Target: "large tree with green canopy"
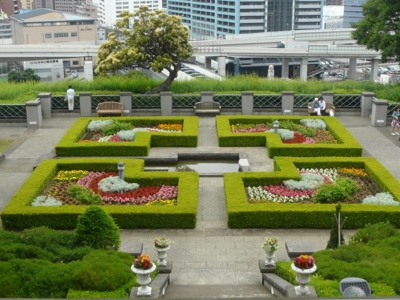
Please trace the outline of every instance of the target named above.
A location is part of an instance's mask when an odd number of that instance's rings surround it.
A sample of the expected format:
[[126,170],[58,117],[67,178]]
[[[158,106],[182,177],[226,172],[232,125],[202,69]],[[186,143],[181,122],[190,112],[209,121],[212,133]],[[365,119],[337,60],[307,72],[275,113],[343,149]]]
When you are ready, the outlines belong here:
[[98,65],[96,69],[96,73],[102,75],[113,74],[122,69],[133,69],[139,67],[148,69],[150,68],[156,72],[160,72],[164,69],[168,70],[169,75],[165,81],[157,87],[147,93],[155,93],[167,90],[175,78],[176,78],[181,67],[181,61],[190,58],[193,52],[193,49],[189,42],[189,31],[187,27],[182,24],[180,16],[169,16],[160,10],[150,11],[147,6],[142,6],[133,14],[127,11],[120,14],[122,20],[118,21],[115,28],[108,36],[108,41],[102,44],[98,51]]
[[367,46],[367,48],[382,51],[382,61],[386,61],[390,57],[396,58],[396,61],[400,59],[400,0],[367,0],[362,6],[362,10],[364,17],[362,20],[357,23],[352,23],[352,27],[356,29],[352,35],[357,42],[359,44]]

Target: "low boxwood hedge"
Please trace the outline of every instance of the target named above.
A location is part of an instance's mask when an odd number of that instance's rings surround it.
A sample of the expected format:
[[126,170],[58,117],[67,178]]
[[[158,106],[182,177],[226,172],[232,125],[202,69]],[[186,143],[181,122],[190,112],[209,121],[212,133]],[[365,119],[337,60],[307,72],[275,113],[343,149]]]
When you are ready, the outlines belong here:
[[56,173],[60,170],[112,171],[117,172],[117,163],[122,160],[125,164],[125,181],[130,182],[136,182],[140,184],[153,185],[169,184],[178,185],[179,192],[176,206],[146,206],[124,205],[106,205],[101,207],[110,214],[120,228],[195,228],[197,216],[198,188],[198,173],[190,172],[143,172],[144,161],[136,159],[106,158],[78,158],[72,159],[66,158],[62,159],[45,160],[39,165],[12,198],[4,209],[1,215],[2,222],[5,229],[21,229],[44,226],[56,229],[75,229],[78,216],[85,211],[88,206],[84,205],[79,206],[37,207],[29,206],[34,198],[41,194],[46,187],[53,179]]
[[[280,156],[305,157],[340,156],[347,157],[362,156],[362,147],[340,122],[334,117],[319,117],[309,116],[305,117],[293,116],[268,116],[264,117],[256,116],[217,116],[216,121],[219,147],[237,147],[266,146],[267,148],[269,157]],[[284,144],[279,136],[273,133],[232,133],[230,125],[238,123],[248,124],[272,122],[275,120],[281,121],[286,120],[297,122],[304,118],[323,119],[327,126],[327,130],[334,136],[338,143],[336,144]]]
[[[67,157],[74,156],[147,156],[151,147],[196,147],[198,139],[198,117],[106,117],[100,118],[86,117],[82,117],[75,122],[56,146],[55,149],[57,156]],[[130,142],[115,142],[95,143],[97,142],[81,143],[78,142],[80,138],[86,131],[87,126],[91,120],[105,120],[110,119],[117,121],[128,122],[133,125],[137,124],[144,125],[157,125],[161,123],[170,123],[183,124],[183,132],[179,133],[147,132],[138,132],[135,137],[134,141]]]
[[[268,203],[250,204],[247,200],[245,187],[262,185],[279,184],[288,179],[300,179],[299,173],[296,168],[330,168],[334,167],[363,168],[379,184],[383,191],[390,192],[396,200],[400,199],[399,183],[375,158],[365,157],[351,157],[347,158],[337,157],[316,157],[312,158],[274,157],[275,172],[260,173],[262,172],[224,173],[224,186],[227,205],[228,224],[229,228],[331,228],[336,204],[324,204]],[[348,218],[343,228],[360,228],[371,222],[388,221],[396,227],[400,227],[400,206],[365,205],[361,204],[342,204],[342,216]]]

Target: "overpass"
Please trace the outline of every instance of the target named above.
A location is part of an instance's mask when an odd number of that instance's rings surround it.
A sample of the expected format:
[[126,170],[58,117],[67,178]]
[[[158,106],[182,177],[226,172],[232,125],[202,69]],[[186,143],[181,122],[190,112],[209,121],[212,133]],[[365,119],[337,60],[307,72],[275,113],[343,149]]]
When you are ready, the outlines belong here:
[[[211,58],[218,60],[218,75],[225,76],[226,57],[243,58],[282,58],[282,76],[288,78],[289,58],[301,58],[300,78],[307,81],[307,64],[308,58],[343,58],[350,59],[349,70],[349,79],[355,79],[357,59],[371,59],[371,78],[375,78],[377,74],[378,63],[380,59],[380,53],[358,45],[351,38],[352,28],[334,31],[329,30],[307,31],[292,31],[273,33],[229,36],[225,39],[213,40],[190,40],[194,48],[194,56],[206,56],[206,67],[211,65]],[[42,60],[61,58],[70,58],[91,56],[96,58],[99,45],[65,44],[58,44],[0,45],[0,62],[17,61]],[[277,48],[277,43],[285,43],[285,48]]]

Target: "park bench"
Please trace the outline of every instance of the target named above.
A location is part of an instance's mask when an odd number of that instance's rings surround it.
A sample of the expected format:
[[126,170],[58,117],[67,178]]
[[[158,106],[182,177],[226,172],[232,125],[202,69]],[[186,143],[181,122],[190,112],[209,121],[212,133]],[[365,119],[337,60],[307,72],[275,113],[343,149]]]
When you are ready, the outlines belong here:
[[195,103],[194,107],[194,111],[195,115],[200,114],[220,114],[221,108],[220,103],[211,101],[206,101],[204,102],[199,102]]
[[[326,102],[326,109],[325,111],[326,115],[329,115],[329,111],[332,110],[333,112],[335,111],[335,107],[334,107],[332,102]],[[313,115],[317,115],[317,112],[313,111],[311,107],[312,107],[312,102],[309,102],[308,105],[308,114],[309,116]]]
[[118,102],[101,102],[103,103],[99,103],[96,109],[96,113],[98,117],[100,115],[103,114],[116,114],[122,116],[123,116],[123,104]]

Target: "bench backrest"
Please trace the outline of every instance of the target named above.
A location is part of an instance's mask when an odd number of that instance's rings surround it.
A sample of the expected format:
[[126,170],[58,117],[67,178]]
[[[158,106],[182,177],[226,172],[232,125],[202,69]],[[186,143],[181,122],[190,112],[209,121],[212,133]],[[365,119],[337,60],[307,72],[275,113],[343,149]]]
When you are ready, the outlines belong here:
[[116,110],[122,110],[123,108],[123,104],[118,102],[102,102],[98,104],[97,109],[104,110],[104,109],[108,110],[112,109],[111,110],[115,109]]
[[218,102],[196,102],[195,104],[195,108],[202,109],[216,109],[220,108],[220,103]]

